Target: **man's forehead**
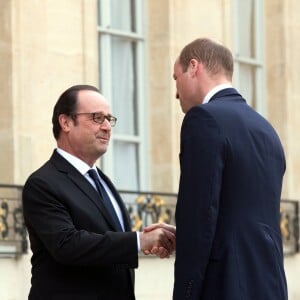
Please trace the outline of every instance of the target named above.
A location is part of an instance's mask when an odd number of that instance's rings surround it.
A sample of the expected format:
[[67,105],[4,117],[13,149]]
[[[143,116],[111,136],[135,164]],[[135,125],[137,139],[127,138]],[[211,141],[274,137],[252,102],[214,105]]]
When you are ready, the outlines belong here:
[[96,97],[100,96],[103,97],[99,92],[92,90],[82,90],[78,91],[78,97]]
[[100,92],[89,90],[80,90],[78,94],[78,100],[81,102],[97,101],[101,102],[106,103],[107,101],[104,96],[99,93]]
[[178,60],[177,59],[175,63],[174,64],[174,68],[173,77],[176,81],[176,79],[181,72],[182,74],[182,67]]
[[78,94],[78,102],[77,102],[79,107],[85,107],[89,108],[90,107],[99,108],[99,110],[103,108],[107,109],[109,108],[109,104],[105,97],[99,93],[95,91],[83,90]]

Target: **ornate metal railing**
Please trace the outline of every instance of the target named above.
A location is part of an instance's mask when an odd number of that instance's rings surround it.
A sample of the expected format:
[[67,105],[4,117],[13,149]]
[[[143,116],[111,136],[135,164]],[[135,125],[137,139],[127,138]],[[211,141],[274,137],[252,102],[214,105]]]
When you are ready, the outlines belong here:
[[[22,186],[14,185],[6,185],[0,184],[0,257],[8,256],[13,257],[26,253],[28,249],[28,243],[27,234],[23,218],[22,211],[21,200]],[[119,191],[127,206],[131,218],[133,230],[141,230],[147,225],[158,222],[163,222],[171,224],[175,224],[175,207],[177,194],[171,193],[120,190]],[[281,205],[281,229],[283,240],[283,246],[285,255],[290,255],[299,252],[299,202],[283,199]]]
[[131,191],[119,190],[120,193],[126,204],[131,218],[132,224],[132,229],[137,231],[142,229],[148,225],[159,222],[164,222],[170,224],[175,224],[175,211],[176,199],[177,195],[174,193],[152,192],[143,192]]
[[1,184],[0,187],[0,257],[6,257],[17,256],[21,254],[26,253],[28,248],[27,235],[23,219],[21,200],[22,186],[12,185],[5,185]]
[[[171,224],[175,224],[175,207],[177,194],[173,193],[146,192],[126,191],[120,191],[120,192],[127,205],[131,217],[133,230],[141,230],[147,225],[158,222],[165,222]],[[290,255],[299,252],[299,201],[291,200],[281,199],[281,222],[280,224],[283,241],[283,249],[285,255]]]
[[285,255],[290,255],[299,252],[299,202],[291,200],[281,200],[281,222],[280,224],[283,242],[283,250]]

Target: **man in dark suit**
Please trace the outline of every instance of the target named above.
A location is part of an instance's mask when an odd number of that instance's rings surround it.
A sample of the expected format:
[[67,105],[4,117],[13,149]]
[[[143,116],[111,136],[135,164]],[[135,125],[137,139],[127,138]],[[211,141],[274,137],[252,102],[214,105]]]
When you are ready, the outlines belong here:
[[109,104],[96,87],[86,85],[72,86],[62,94],[55,105],[52,119],[54,136],[57,141],[57,147],[49,161],[31,175],[26,182],[23,192],[23,206],[25,222],[28,229],[32,253],[32,284],[29,300],[96,300],[134,299],[134,268],[138,267],[138,251],[148,251],[154,247],[159,248],[158,256],[166,258],[175,248],[175,231],[172,226],[161,228],[148,232],[131,232],[130,220],[124,204],[111,181],[95,166],[95,161],[106,152],[111,134],[111,127],[115,125],[117,119],[111,115]]
[[287,300],[287,289],[283,263],[283,254],[280,227],[280,200],[283,176],[285,171],[285,158],[283,148],[276,132],[266,120],[251,108],[237,91],[231,85],[233,70],[233,59],[230,50],[218,43],[209,39],[197,39],[184,47],[174,65],[174,78],[176,82],[177,98],[185,115],[181,130],[180,162],[181,172],[176,215],[177,236],[176,249],[175,278],[173,300],[193,299],[202,300]]

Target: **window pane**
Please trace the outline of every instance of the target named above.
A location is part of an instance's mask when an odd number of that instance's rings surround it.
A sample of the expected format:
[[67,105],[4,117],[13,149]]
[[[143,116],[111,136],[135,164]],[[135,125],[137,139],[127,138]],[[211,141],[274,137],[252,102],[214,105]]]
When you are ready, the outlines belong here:
[[[143,144],[146,137],[144,133],[139,129],[143,128],[140,123],[139,113],[143,113],[144,104],[145,98],[136,98],[142,93],[139,84],[143,82],[144,76],[143,68],[144,62],[142,58],[143,44],[143,40],[144,0],[98,0],[98,19],[99,25],[98,29],[99,45],[99,75],[100,80],[99,85],[100,89],[109,100],[112,108],[112,114],[117,117],[118,121],[113,130],[111,151],[108,151],[101,161],[104,170],[112,177],[119,189],[131,189],[136,190],[141,188],[141,184],[145,185],[145,176],[142,181],[140,176],[145,173],[144,168],[144,159],[145,153],[140,153],[140,149],[144,149]],[[138,39],[132,33],[139,33]]]
[[255,67],[250,65],[242,64],[240,66],[240,81],[239,79],[240,84],[240,88],[239,88],[241,93],[246,100],[248,104],[254,108],[255,108],[255,101],[256,97],[255,88],[256,84],[255,79]]
[[135,135],[137,134],[136,117],[137,117],[136,110],[136,92],[135,79],[136,75],[135,68],[135,48],[133,42],[116,37],[112,37],[112,59],[111,63],[112,71],[112,93],[113,113],[118,119],[117,125],[114,129],[115,132],[119,134],[126,134]]
[[255,37],[254,39],[255,31],[255,5],[254,0],[243,0],[237,2],[239,15],[239,24],[235,24],[238,28],[239,32],[239,36],[238,40],[239,44],[238,47],[239,55],[243,57],[249,57],[254,58],[256,57],[255,48]]
[[113,29],[116,29],[128,31],[135,31],[134,21],[134,5],[133,0],[110,0],[111,4],[111,24]]
[[114,154],[113,156],[115,160],[114,163],[114,180],[118,189],[129,190],[139,190],[140,188],[138,180],[139,176],[138,155],[138,145],[133,143],[126,142],[114,141]]

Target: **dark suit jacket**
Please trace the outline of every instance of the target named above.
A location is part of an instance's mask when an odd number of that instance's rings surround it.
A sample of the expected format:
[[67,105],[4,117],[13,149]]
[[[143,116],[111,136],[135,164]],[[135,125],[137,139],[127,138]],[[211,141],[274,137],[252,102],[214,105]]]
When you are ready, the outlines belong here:
[[98,170],[110,188],[119,204],[122,211],[127,232],[116,232],[111,222],[110,217],[102,203],[99,195],[89,182],[68,162],[55,151],[48,162],[30,176],[24,187],[23,194],[23,206],[25,222],[28,230],[32,252],[32,285],[29,297],[30,300],[67,300],[134,299],[134,275],[132,269],[138,267],[138,254],[136,233],[131,232],[129,216],[123,203],[115,188],[106,176]]
[[218,92],[208,103],[200,105],[187,112],[182,124],[180,157],[181,173],[178,199],[176,211],[177,234],[175,272],[174,300],[192,299],[213,300],[280,300],[287,299],[287,290],[283,264],[282,238],[279,225],[280,219],[280,201],[282,181],[285,170],[285,159],[283,149],[279,139],[271,125],[248,105],[235,89],[231,88]]

